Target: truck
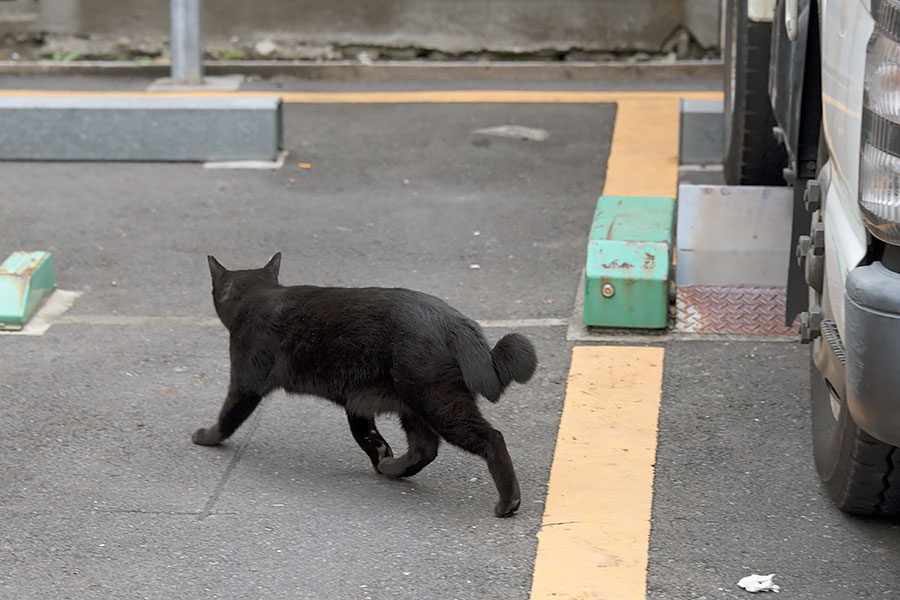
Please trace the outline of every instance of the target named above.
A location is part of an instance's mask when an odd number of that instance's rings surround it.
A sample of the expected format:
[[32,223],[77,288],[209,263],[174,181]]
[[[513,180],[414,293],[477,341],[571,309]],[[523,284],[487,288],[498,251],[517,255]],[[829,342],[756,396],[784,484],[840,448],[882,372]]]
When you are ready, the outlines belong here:
[[797,324],[800,341],[809,346],[812,453],[824,490],[840,510],[861,515],[900,516],[900,230],[900,0],[723,0],[721,13],[724,86],[723,171],[728,185],[785,185],[793,188],[792,251],[787,283],[786,324]]

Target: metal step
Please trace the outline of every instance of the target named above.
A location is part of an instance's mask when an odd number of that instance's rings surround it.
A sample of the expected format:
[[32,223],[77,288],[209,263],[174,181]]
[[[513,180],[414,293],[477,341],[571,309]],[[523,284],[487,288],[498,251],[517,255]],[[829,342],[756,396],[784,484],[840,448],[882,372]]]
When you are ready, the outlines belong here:
[[684,185],[679,185],[678,200],[676,270],[676,282],[680,285],[752,286],[785,287],[787,280],[787,271],[790,258],[790,233],[792,213],[792,193],[790,188],[782,187]]
[[796,336],[796,326],[785,327],[784,322],[786,291],[784,287],[690,285],[677,287],[674,330],[680,333]]

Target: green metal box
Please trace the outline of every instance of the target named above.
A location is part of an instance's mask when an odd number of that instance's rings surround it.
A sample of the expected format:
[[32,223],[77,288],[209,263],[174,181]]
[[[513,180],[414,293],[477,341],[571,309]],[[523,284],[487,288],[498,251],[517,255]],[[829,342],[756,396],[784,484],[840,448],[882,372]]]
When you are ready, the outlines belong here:
[[665,328],[667,324],[669,278],[671,271],[675,200],[670,198],[630,197],[603,196],[599,198],[593,220],[587,252],[583,324],[591,326],[634,328]]
[[20,330],[42,303],[45,297],[56,288],[52,257],[49,252],[28,252],[18,251],[11,254],[0,266],[0,330]]

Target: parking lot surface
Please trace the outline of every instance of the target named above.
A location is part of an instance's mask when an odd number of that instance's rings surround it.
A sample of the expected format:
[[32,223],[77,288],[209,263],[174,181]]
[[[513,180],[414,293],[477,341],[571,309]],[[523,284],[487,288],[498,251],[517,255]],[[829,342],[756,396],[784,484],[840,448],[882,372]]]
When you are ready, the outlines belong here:
[[[153,598],[200,595],[212,598],[529,598],[573,348],[602,342],[567,340],[593,207],[604,185],[617,110],[615,103],[292,103],[285,106],[285,164],[277,170],[222,170],[172,163],[0,163],[0,255],[23,249],[53,251],[59,288],[83,293],[43,336],[0,336],[0,595],[12,598]],[[485,416],[505,435],[522,487],[522,508],[512,520],[493,518],[494,487],[483,461],[444,443],[436,461],[414,478],[395,482],[377,475],[351,437],[342,412],[321,399],[273,394],[230,441],[216,449],[194,446],[189,434],[215,418],[228,384],[227,332],[215,322],[205,256],[213,254],[228,268],[261,267],[276,250],[283,254],[280,280],[286,284],[408,287],[435,294],[482,324],[491,343],[511,329],[527,334],[535,344],[541,366],[530,384],[512,387],[497,405],[483,405]],[[900,595],[894,567],[900,555],[897,523],[855,519],[833,510],[817,483],[810,453],[807,348],[788,342],[658,340],[664,354],[646,576],[646,598],[741,598],[736,582],[745,575],[773,573],[788,598],[890,598]],[[513,124],[547,133],[542,141],[475,132]],[[600,579],[586,597],[627,598],[614,580]],[[67,87],[65,81],[1,79],[5,88]],[[395,452],[403,449],[403,433],[391,418],[378,423]],[[304,89],[303,83],[257,81],[251,87]],[[362,93],[386,85],[341,83],[329,86]],[[456,82],[459,89],[493,88],[490,82]],[[624,337],[611,346],[647,345]]]

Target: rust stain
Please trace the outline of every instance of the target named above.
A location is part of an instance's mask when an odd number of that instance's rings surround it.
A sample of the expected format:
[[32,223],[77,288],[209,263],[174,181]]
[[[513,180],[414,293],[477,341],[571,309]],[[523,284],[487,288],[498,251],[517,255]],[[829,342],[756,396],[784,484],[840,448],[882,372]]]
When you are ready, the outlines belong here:
[[610,263],[601,265],[602,268],[612,270],[631,269],[635,266],[630,263],[626,262],[620,263],[617,258]]
[[13,271],[5,271],[7,270],[0,271],[5,275],[17,277],[27,278],[31,277],[37,269],[38,265],[32,262],[28,263],[28,264],[16,269]]
[[645,253],[645,259],[643,264],[643,268],[647,270],[653,270],[655,267],[655,256],[651,253]]
[[22,253],[18,252],[9,257],[14,267],[13,270],[8,270],[7,266],[9,262],[4,263],[4,267],[0,271],[6,275],[18,277],[29,278],[35,273],[41,263],[42,256],[28,256],[27,259],[17,264],[14,259],[17,255]]
[[[618,211],[613,217],[609,225],[606,235],[606,240],[611,240],[614,238],[612,237],[615,224],[618,217]],[[621,204],[621,200],[620,202],[619,204]]]
[[16,275],[21,275],[30,278],[35,272],[39,266],[37,261],[32,260],[26,265],[17,271]]

